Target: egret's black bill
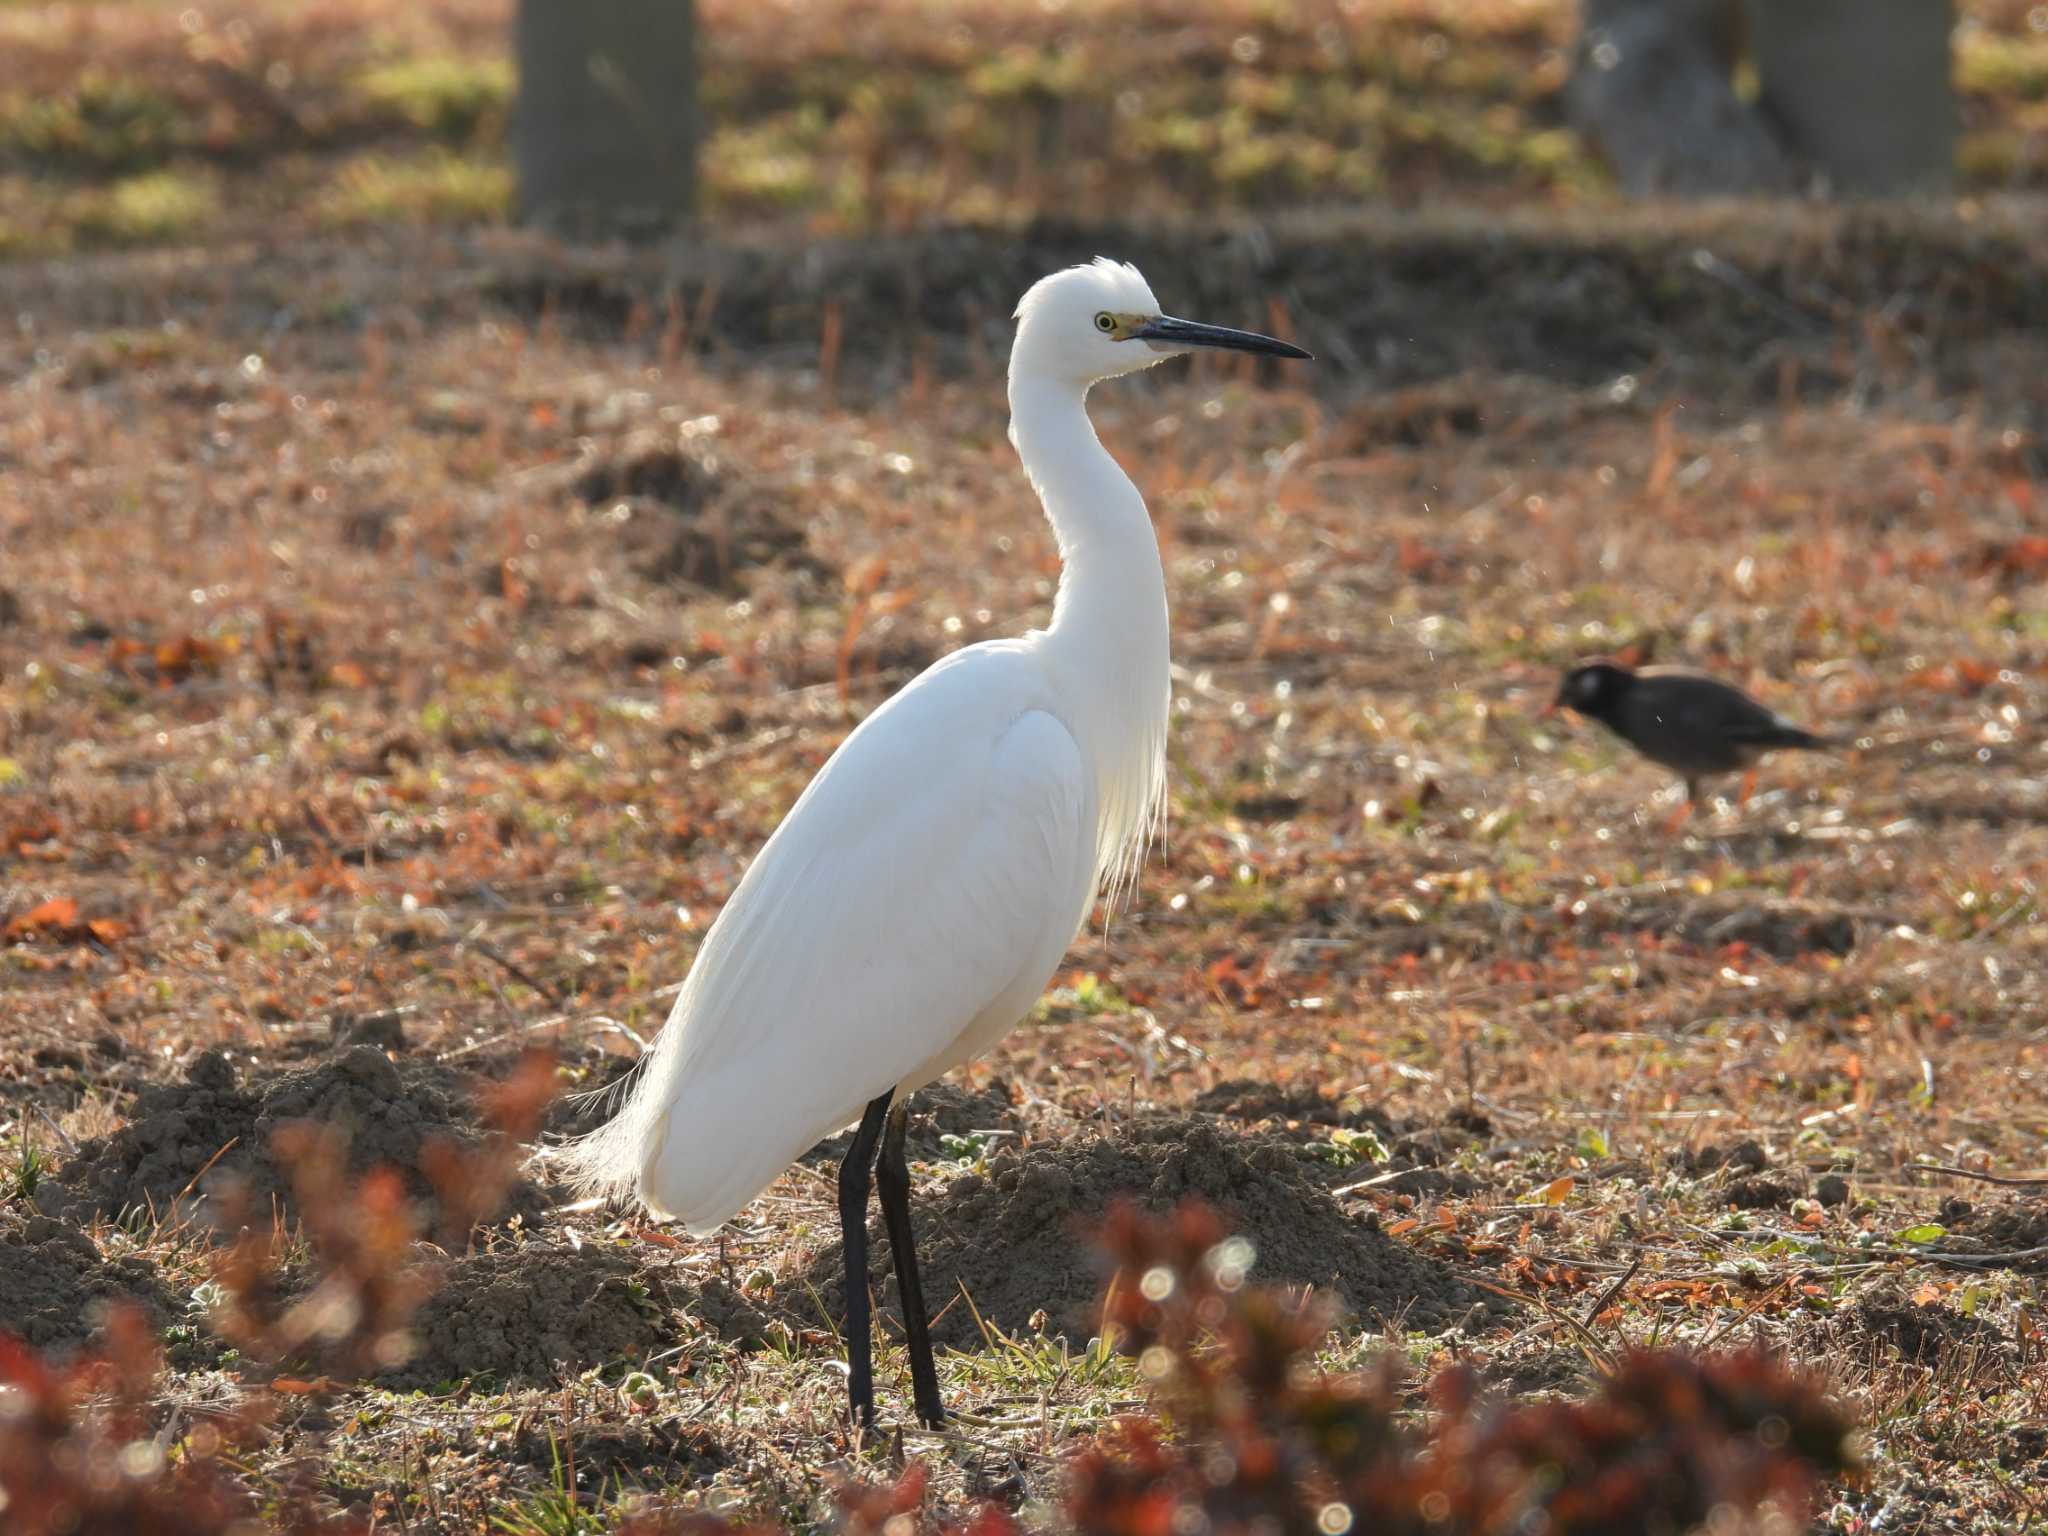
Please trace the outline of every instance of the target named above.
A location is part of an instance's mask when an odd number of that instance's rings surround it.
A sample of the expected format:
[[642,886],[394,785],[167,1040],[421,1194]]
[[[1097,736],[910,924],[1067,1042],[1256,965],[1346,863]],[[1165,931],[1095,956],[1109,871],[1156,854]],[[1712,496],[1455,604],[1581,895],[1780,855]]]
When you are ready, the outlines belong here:
[[1147,322],[1130,333],[1134,339],[1143,339],[1157,346],[1201,347],[1268,355],[1287,358],[1312,360],[1313,354],[1295,345],[1261,334],[1162,316]]

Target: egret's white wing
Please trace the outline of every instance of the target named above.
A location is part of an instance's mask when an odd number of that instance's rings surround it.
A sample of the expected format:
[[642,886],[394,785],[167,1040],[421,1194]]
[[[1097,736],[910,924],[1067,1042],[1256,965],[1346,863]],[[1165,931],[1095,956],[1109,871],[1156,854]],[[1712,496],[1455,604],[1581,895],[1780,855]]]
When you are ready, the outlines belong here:
[[1084,919],[1095,881],[1094,786],[1071,731],[1047,709],[1036,663],[1009,646],[965,650],[920,677],[861,726],[823,768],[758,857],[708,936],[655,1053],[623,1112],[580,1159],[587,1181],[602,1187],[634,1178],[648,1206],[705,1230],[727,1219],[819,1138],[846,1124],[886,1088],[916,1085],[987,1045],[1027,1011]]

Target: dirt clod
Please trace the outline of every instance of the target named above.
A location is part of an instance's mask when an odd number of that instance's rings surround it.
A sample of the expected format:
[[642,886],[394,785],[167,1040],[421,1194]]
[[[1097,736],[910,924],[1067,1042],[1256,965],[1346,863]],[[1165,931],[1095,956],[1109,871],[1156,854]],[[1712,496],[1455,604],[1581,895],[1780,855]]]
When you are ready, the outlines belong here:
[[758,567],[801,562],[806,537],[801,523],[785,515],[773,494],[741,482],[713,456],[658,432],[641,432],[627,437],[614,452],[586,464],[574,482],[574,491],[588,506],[624,506],[627,537],[639,550],[638,563],[646,576],[736,594],[744,590],[743,573]]
[[[283,1125],[303,1120],[342,1128],[349,1136],[348,1166],[359,1171],[386,1164],[402,1172],[413,1195],[433,1210],[433,1191],[420,1166],[421,1148],[436,1138],[467,1147],[477,1143],[476,1118],[460,1081],[444,1070],[424,1065],[397,1065],[373,1046],[357,1045],[318,1065],[244,1082],[231,1062],[219,1052],[205,1052],[190,1063],[183,1081],[143,1088],[128,1123],[109,1136],[88,1141],[37,1194],[44,1211],[78,1220],[143,1208],[166,1214],[177,1201],[203,1200],[230,1178],[242,1181],[258,1210],[267,1211],[273,1198],[291,1207],[289,1179],[271,1158],[272,1135]],[[515,1187],[506,1212],[536,1216],[541,1204],[537,1190],[522,1181]]]
[[1747,1139],[1724,1147],[1711,1142],[1688,1152],[1684,1160],[1689,1172],[1703,1174],[1725,1169],[1732,1173],[1761,1171],[1769,1165],[1768,1155],[1760,1143]]
[[[1199,1118],[1160,1117],[1091,1139],[1026,1150],[997,1160],[988,1173],[960,1177],[939,1197],[913,1201],[926,1296],[935,1313],[934,1339],[967,1348],[981,1340],[974,1313],[1005,1332],[1028,1333],[1034,1313],[1045,1312],[1051,1329],[1082,1340],[1096,1332],[1095,1312],[1106,1277],[1086,1233],[1119,1197],[1162,1212],[1193,1196],[1207,1201],[1257,1250],[1254,1279],[1271,1284],[1315,1287],[1332,1295],[1354,1321],[1370,1327],[1399,1318],[1407,1329],[1439,1333],[1497,1305],[1446,1267],[1399,1245],[1341,1209],[1285,1146],[1248,1141]],[[816,1290],[835,1319],[843,1313],[839,1247],[819,1253],[793,1294]],[[896,1295],[888,1243],[874,1222],[872,1285],[886,1311]]]
[[1665,931],[1709,950],[1735,943],[1776,959],[1790,959],[1810,953],[1848,955],[1858,943],[1858,914],[1822,906],[1790,902],[1759,902],[1747,897],[1739,902],[1690,902]]
[[634,1364],[678,1341],[677,1304],[665,1281],[635,1267],[625,1254],[592,1245],[577,1248],[536,1243],[505,1252],[479,1254],[453,1262],[444,1284],[419,1312],[412,1330],[417,1348],[410,1359],[383,1379],[398,1388],[423,1388],[462,1378],[487,1377],[501,1385],[549,1386],[563,1369],[572,1375],[599,1364]]
[[1753,1140],[1743,1140],[1730,1147],[1723,1160],[1726,1167],[1759,1171],[1769,1166],[1769,1158],[1761,1144]]
[[394,1009],[366,1014],[336,1013],[330,1023],[332,1040],[337,1048],[342,1049],[360,1045],[369,1045],[383,1051],[402,1052],[406,1049],[402,1015]]
[[1999,1452],[2000,1465],[2009,1470],[2030,1465],[2048,1456],[2048,1425],[2033,1424],[2016,1426],[2007,1432]]
[[1368,1125],[1387,1133],[1393,1129],[1386,1115],[1377,1109],[1326,1097],[1311,1085],[1299,1084],[1289,1088],[1249,1079],[1233,1079],[1219,1083],[1197,1096],[1192,1107],[1200,1111],[1256,1124],[1271,1121],[1294,1121],[1308,1124],[1353,1129]]
[[170,1299],[151,1265],[136,1258],[103,1258],[91,1240],[79,1229],[46,1217],[0,1209],[0,1326],[35,1347],[63,1351],[75,1350],[91,1339],[108,1303],[125,1298],[140,1304],[154,1327],[162,1327],[173,1313]]
[[1999,1204],[1978,1208],[1965,1219],[1964,1228],[1975,1251],[2013,1255],[2008,1267],[2023,1273],[2048,1274],[2048,1246],[2048,1199],[2017,1197]]
[[693,1315],[721,1338],[748,1348],[759,1348],[769,1341],[771,1328],[780,1328],[780,1322],[750,1295],[714,1275],[706,1279],[698,1291],[691,1307]]
[[2003,1338],[1997,1326],[1942,1305],[1917,1305],[1898,1297],[1870,1297],[1860,1303],[1854,1316],[1864,1331],[1888,1341],[1906,1359],[1930,1364],[1955,1349],[1972,1343],[2000,1351]]
[[1801,1193],[1801,1187],[1791,1179],[1758,1174],[1735,1180],[1727,1187],[1726,1196],[1729,1204],[1741,1209],[1778,1209],[1788,1207]]
[[1824,1206],[1833,1207],[1847,1204],[1851,1196],[1851,1188],[1846,1178],[1839,1174],[1831,1173],[1821,1176],[1815,1186],[1815,1197]]
[[1021,1127],[1009,1084],[997,1077],[982,1089],[970,1089],[946,1082],[935,1083],[919,1091],[911,1100],[910,1113],[925,1118],[935,1133],[942,1135],[967,1135],[989,1131],[1014,1132]]

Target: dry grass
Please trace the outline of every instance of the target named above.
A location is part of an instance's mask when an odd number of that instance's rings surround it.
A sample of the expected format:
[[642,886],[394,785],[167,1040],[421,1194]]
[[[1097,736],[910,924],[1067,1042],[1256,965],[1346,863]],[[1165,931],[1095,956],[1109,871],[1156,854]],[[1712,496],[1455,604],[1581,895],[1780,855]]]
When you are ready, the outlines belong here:
[[[1754,1336],[1828,1368],[1883,1450],[1873,1492],[1843,1495],[1831,1523],[1850,1531],[1882,1507],[2015,1530],[2041,1514],[2024,1481],[2045,1411],[2038,1273],[1926,1253],[1929,1221],[1981,1252],[2002,1192],[1914,1167],[2040,1168],[2047,1003],[2040,918],[2043,648],[2036,345],[1995,322],[1901,336],[1858,306],[1763,367],[1689,332],[1685,364],[1587,388],[1488,364],[1488,347],[1550,273],[1434,338],[1474,366],[1438,384],[1388,392],[1335,366],[1289,388],[1211,363],[1102,393],[1097,419],[1151,497],[1171,575],[1178,668],[1171,826],[1127,916],[1084,937],[1048,1006],[974,1075],[1013,1084],[1027,1138],[1057,1138],[1239,1078],[1331,1092],[1393,1117],[1400,1157],[1443,1166],[1356,1191],[1404,1240],[1574,1314],[1640,1259],[1596,1331],[1604,1344]],[[916,310],[880,315],[902,387],[834,401],[805,347],[729,350],[759,319],[748,296],[650,290],[621,327],[581,278],[538,315],[518,305],[535,252],[406,240],[190,264],[132,257],[10,276],[0,446],[0,778],[8,878],[0,922],[76,901],[1,949],[13,1145],[52,1165],[171,1062],[204,1045],[275,1064],[319,1055],[334,1019],[396,1013],[410,1052],[469,1064],[545,1039],[587,1074],[646,1034],[743,862],[854,717],[944,649],[1043,620],[1055,557],[1004,443],[995,347],[926,351]],[[476,1386],[421,1401],[361,1389],[325,1488],[437,1531],[546,1511],[550,1434],[577,1448],[586,1495],[610,1477],[817,1519],[821,1469],[847,1455],[829,1331],[748,1356],[692,1323],[691,1343],[620,1390],[627,1361],[589,1361],[566,1395]],[[1846,758],[1773,761],[1757,798],[1667,835],[1660,776],[1538,709],[1568,658],[1652,637],[1863,743]],[[949,1488],[1048,1494],[1063,1443],[1135,1391],[1127,1367],[1029,1338],[946,1359],[947,1390],[974,1418],[926,1447]],[[592,1213],[558,1219],[685,1291],[723,1272],[765,1304],[832,1232],[827,1190],[801,1167],[718,1243],[677,1242]],[[1503,1383],[1566,1385],[1583,1365],[1574,1331],[1539,1313],[1459,1349]],[[1796,237],[1853,294],[1858,225],[1818,220]],[[1562,268],[1589,273],[1644,231],[1579,221]],[[143,1231],[99,1240],[189,1276],[189,1248]],[[1884,246],[1963,275],[1937,224]],[[1759,293],[1798,292],[1800,262],[1739,258]],[[232,1395],[236,1376],[198,1344],[185,1392]],[[1372,1153],[1306,1122],[1282,1131],[1337,1164]],[[791,297],[772,325],[817,335],[817,301]],[[1698,1158],[1752,1138],[1763,1174]],[[1257,298],[1209,293],[1210,313],[1255,322]],[[1813,1198],[1828,1170],[1847,1175],[1846,1205]],[[126,1046],[121,1065],[78,1049],[102,1034]],[[1390,274],[1403,237],[1375,229]]]
[[[0,1205],[11,1222],[71,1155],[207,1046],[261,1068],[325,1059],[338,1026],[402,1032],[401,1059],[500,1069],[525,1042],[554,1044],[577,1082],[599,1081],[644,1040],[743,864],[850,723],[937,654],[1044,620],[1057,564],[1003,435],[1003,314],[1027,276],[1100,247],[1138,257],[1169,305],[1225,322],[1289,326],[1326,358],[1302,375],[1183,364],[1099,393],[1096,419],[1150,498],[1170,573],[1177,667],[1170,826],[1126,915],[1090,927],[1041,1011],[970,1078],[1003,1085],[1025,1152],[1246,1079],[1310,1093],[1270,1126],[1401,1241],[1532,1299],[1507,1327],[1465,1338],[1333,1335],[1332,1364],[1391,1346],[1520,1391],[1578,1391],[1590,1361],[1634,1343],[1757,1340],[1827,1372],[1870,1429],[1872,1482],[1837,1490],[1827,1529],[2037,1531],[2048,1394],[2040,1267],[2042,1194],[1922,1167],[2027,1175],[2048,1169],[2048,945],[2039,911],[2048,769],[2048,547],[2041,524],[2046,227],[2026,205],[1918,216],[1554,206],[1563,182],[1440,149],[1383,151],[1384,188],[1474,190],[1512,213],[1274,217],[1257,240],[1146,227],[707,245],[677,256],[576,258],[496,231],[420,229],[447,197],[484,212],[498,166],[500,6],[249,8],[237,54],[228,12],[188,39],[173,7],[5,8],[0,219],[26,247],[201,242],[0,267],[0,1039]],[[678,1305],[673,1350],[573,1362],[550,1388],[478,1379],[405,1394],[347,1383],[285,1418],[243,1474],[278,1489],[317,1446],[316,1496],[412,1531],[590,1532],[631,1488],[818,1525],[834,1467],[886,1468],[893,1446],[848,1444],[833,1334],[797,1291],[835,1225],[822,1175],[800,1165],[720,1240],[700,1243],[585,1210],[479,1240],[506,1257],[572,1235]],[[1756,797],[1668,834],[1662,777],[1540,708],[1570,658],[1641,642],[1742,678],[1778,707],[1857,738],[1852,753],[1769,762]],[[1029,1334],[941,1360],[956,1430],[903,1433],[950,1510],[981,1492],[1043,1508],[1066,1450],[1142,1392],[1128,1360]],[[1071,161],[1108,168],[1067,212],[1144,211],[1111,191],[1162,159],[1084,128],[1168,8],[1082,1],[988,15],[1018,59],[1044,62],[1069,30],[1094,62],[1047,116]],[[1317,26],[1383,30],[1398,63],[1451,8],[1385,4],[1279,21],[1221,9],[1180,33],[1194,82],[1247,33],[1305,79]],[[829,30],[713,0],[730,134],[783,134],[770,66]],[[1038,206],[1019,168],[961,152],[932,201],[876,183],[787,205],[818,231],[883,227],[984,193],[1007,210]],[[920,7],[848,7],[843,47],[958,108],[964,44]],[[1498,82],[1452,88],[1434,72],[1495,50],[1526,65],[1562,40],[1557,6],[1457,7],[1463,48],[1386,88],[1496,112]],[[252,1389],[199,1308],[170,1317],[172,1438]],[[2027,8],[1979,6],[1965,70],[2004,69],[1971,108],[1979,131],[2026,132]],[[195,1226],[162,1213],[84,1228],[101,1258],[147,1263],[182,1308],[209,1273]],[[832,187],[871,157],[860,105],[835,106],[793,164]],[[752,1306],[802,1319],[750,1351],[709,1326],[718,1276]],[[121,108],[112,140],[67,140],[90,60]],[[968,1136],[921,1164],[924,1193],[1001,1149]],[[283,63],[299,127],[273,131],[249,85]],[[1200,179],[1163,183],[1189,214],[1265,195]],[[1554,109],[1518,65],[1514,137]],[[1320,1121],[1383,1113],[1386,1147]],[[900,1356],[881,1369],[884,1414],[903,1414]],[[901,120],[908,170],[932,119]]]

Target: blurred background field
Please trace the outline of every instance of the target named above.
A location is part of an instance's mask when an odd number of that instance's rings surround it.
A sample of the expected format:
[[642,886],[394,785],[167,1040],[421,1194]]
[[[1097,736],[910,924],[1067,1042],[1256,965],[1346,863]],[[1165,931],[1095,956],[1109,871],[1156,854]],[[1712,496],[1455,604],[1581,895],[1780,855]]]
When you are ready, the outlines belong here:
[[[1443,202],[1596,206],[1612,197],[1610,178],[1567,125],[1560,100],[1576,18],[1571,0],[1307,0],[1290,4],[1093,0],[1017,5],[998,0],[705,0],[701,10],[702,212],[724,230],[770,228],[827,234],[901,231],[935,220],[1009,226],[1039,216],[1122,219]],[[353,0],[185,6],[167,3],[0,5],[0,254],[173,241],[269,240],[380,223],[489,221],[505,216],[514,192],[505,139],[515,80],[507,51],[511,6],[486,0]],[[2015,0],[1963,0],[1953,58],[1964,118],[1958,163],[1965,190],[1983,196],[2039,188],[2048,177],[2048,8]]]

